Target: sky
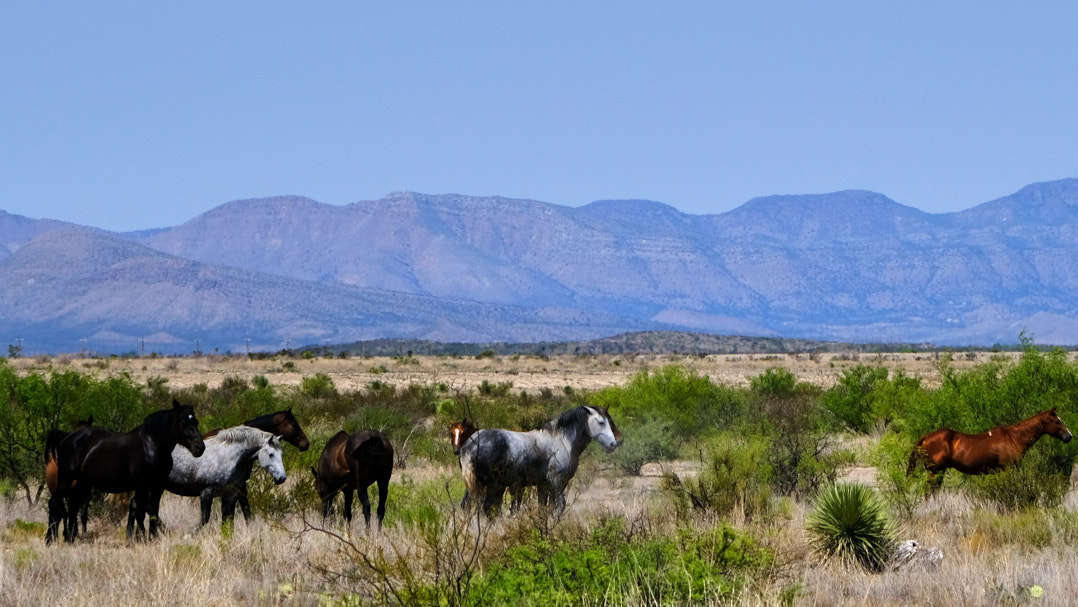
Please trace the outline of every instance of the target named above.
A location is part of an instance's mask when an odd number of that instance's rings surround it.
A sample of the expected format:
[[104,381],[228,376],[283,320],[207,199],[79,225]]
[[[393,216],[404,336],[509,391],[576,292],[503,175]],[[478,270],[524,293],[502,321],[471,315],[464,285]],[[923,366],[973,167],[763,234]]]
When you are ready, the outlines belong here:
[[865,189],[932,213],[962,210],[1012,193],[1031,183],[1078,176],[1078,2],[945,2],[564,2],[541,2],[9,2],[0,4],[0,210],[35,218],[51,218],[120,231],[177,225],[230,200],[300,194],[331,205],[378,199],[395,190],[523,198],[574,207],[602,199],[651,199],[694,214],[726,212],[757,196]]

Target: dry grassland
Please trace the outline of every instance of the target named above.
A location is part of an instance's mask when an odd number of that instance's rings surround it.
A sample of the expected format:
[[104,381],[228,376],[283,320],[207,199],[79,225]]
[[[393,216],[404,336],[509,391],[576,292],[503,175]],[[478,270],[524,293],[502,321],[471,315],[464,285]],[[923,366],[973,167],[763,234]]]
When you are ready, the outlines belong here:
[[[89,537],[73,545],[45,546],[40,532],[46,517],[44,505],[28,506],[25,501],[0,502],[0,605],[336,605],[347,592],[319,571],[345,569],[347,560],[335,535],[311,530],[317,513],[296,513],[270,520],[238,521],[232,538],[225,538],[214,522],[196,534],[198,500],[165,494],[161,516],[169,526],[163,538],[153,542],[128,545],[118,522],[92,519]],[[902,535],[942,549],[945,557],[940,571],[867,574],[813,558],[802,530],[809,505],[792,503],[780,521],[762,529],[735,518],[734,524],[751,529],[781,556],[774,575],[734,601],[736,605],[775,605],[784,586],[801,584],[795,605],[1078,605],[1073,583],[1078,577],[1078,548],[1054,540],[1039,549],[1022,542],[991,544],[973,506],[958,494],[946,492],[920,506]],[[740,386],[769,367],[784,366],[806,381],[829,387],[842,370],[856,364],[882,364],[922,378],[928,386],[937,381],[937,358],[930,354],[862,355],[857,359],[827,355],[673,357],[669,356],[462,359],[419,356],[417,365],[386,358],[334,360],[295,360],[291,371],[279,361],[251,361],[220,358],[184,359],[13,361],[22,371],[49,366],[106,374],[128,372],[138,381],[165,376],[174,390],[199,384],[218,385],[224,377],[264,375],[276,386],[297,385],[303,376],[326,372],[341,391],[360,389],[375,380],[400,385],[441,382],[455,389],[472,388],[483,381],[512,382],[514,390],[597,389],[626,382],[637,372],[677,362],[719,381]],[[668,498],[658,488],[659,465],[646,465],[641,477],[627,477],[601,463],[572,481],[568,517],[587,527],[604,513],[613,513],[663,529],[670,527]],[[360,521],[349,536],[362,550],[423,557],[421,540],[395,526],[366,535]],[[394,484],[454,478],[456,468],[414,461],[394,476]],[[971,356],[955,355],[954,364],[960,367],[986,362],[989,354]],[[488,531],[491,538],[521,522],[505,516]],[[870,483],[874,481],[868,461],[849,474]],[[1022,592],[1035,584],[1044,590],[1036,599]],[[1072,492],[1064,506],[1074,510],[1078,499]],[[682,463],[677,471],[691,474],[692,463]],[[455,510],[448,503],[444,511],[449,518]]]

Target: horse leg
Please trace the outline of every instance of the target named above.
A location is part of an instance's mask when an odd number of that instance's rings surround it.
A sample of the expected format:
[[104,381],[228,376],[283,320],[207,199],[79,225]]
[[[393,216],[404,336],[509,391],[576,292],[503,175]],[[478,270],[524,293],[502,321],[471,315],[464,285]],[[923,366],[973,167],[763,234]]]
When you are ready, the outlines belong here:
[[352,515],[353,487],[347,486],[343,489],[344,499],[344,510],[343,514],[346,522],[346,526],[350,529],[351,527]]
[[81,519],[81,525],[82,533],[85,534],[87,529],[89,509],[90,505],[90,497],[88,494],[86,502],[85,500],[80,511]]
[[148,492],[149,496],[149,502],[147,506],[147,512],[149,515],[149,532],[151,538],[157,537],[161,531],[165,526],[159,515],[159,509],[160,503],[163,493],[163,489],[155,489]]
[[377,483],[379,495],[378,497],[379,501],[377,509],[377,517],[379,529],[381,529],[383,520],[386,512],[386,503],[388,496],[388,489],[390,478],[388,477],[378,479]]
[[198,527],[199,530],[208,523],[212,513],[212,505],[214,497],[211,489],[205,489],[199,494],[200,502],[200,521]]
[[90,496],[90,490],[87,488],[81,488],[76,485],[68,494],[67,505],[65,515],[64,536],[66,542],[72,542],[78,537],[78,514],[81,508],[87,504]]
[[[50,496],[48,504],[48,525],[45,538],[47,544],[51,544],[58,537],[60,524],[66,517],[66,509],[64,506],[64,499],[62,495],[54,491]],[[67,533],[65,528],[65,541],[67,538]]]
[[525,488],[520,485],[514,485],[508,488],[508,491],[510,495],[510,512],[514,514],[519,511],[524,495]]
[[244,481],[238,486],[238,503],[243,514],[246,522],[250,521],[251,517],[251,510],[248,499],[247,483]]
[[[126,533],[128,541],[143,539],[146,537],[145,516],[145,506],[147,502],[147,498],[142,495],[143,491],[135,491],[132,495],[129,501],[129,512]],[[134,528],[137,523],[137,532]]]
[[369,492],[370,484],[364,485],[357,485],[357,494],[362,505],[362,509],[367,529],[369,531],[370,527],[371,507],[369,496]]
[[483,502],[483,509],[488,517],[493,517],[496,510],[500,510],[503,500],[504,494],[506,490],[506,486],[502,484],[492,484],[487,487]]
[[[236,493],[228,492],[221,496],[222,522],[222,526],[230,525],[235,526],[235,515],[237,503],[240,499]],[[246,518],[245,521],[250,522]]]

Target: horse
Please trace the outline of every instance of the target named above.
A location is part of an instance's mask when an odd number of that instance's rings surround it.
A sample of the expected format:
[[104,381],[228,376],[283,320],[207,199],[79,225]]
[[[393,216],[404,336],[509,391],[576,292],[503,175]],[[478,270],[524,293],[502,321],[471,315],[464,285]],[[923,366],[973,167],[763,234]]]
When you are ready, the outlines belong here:
[[484,512],[490,517],[501,506],[506,489],[513,495],[513,508],[517,508],[524,487],[536,486],[541,504],[545,505],[552,499],[555,515],[561,515],[565,506],[564,490],[577,470],[580,455],[594,438],[609,453],[622,444],[622,436],[607,409],[583,405],[567,411],[548,421],[540,428],[527,433],[500,429],[478,430],[460,449],[461,470],[468,493],[467,500],[482,504]]
[[[139,521],[140,532],[144,531],[140,522],[145,512],[150,514],[150,536],[157,536],[160,492],[154,491],[164,485],[172,468],[172,450],[180,444],[197,457],[203,454],[206,447],[198,430],[198,422],[192,407],[174,400],[173,407],[152,413],[139,426],[127,433],[108,433],[92,441],[94,428],[85,428],[69,435],[58,446],[57,490],[49,499],[49,522],[45,540],[50,541],[56,537],[60,519],[64,516],[63,499],[68,498],[67,519],[64,532],[65,541],[72,542],[77,536],[75,514],[89,498],[92,489],[113,493],[135,492],[135,519]],[[132,520],[129,516],[127,535],[130,540],[133,534]]]
[[[302,452],[308,450],[310,443],[292,412],[291,407],[289,409],[263,415],[247,421],[243,425],[259,429],[278,436],[284,441],[293,444]],[[246,521],[251,518],[251,511],[247,495],[247,477],[233,485],[237,498],[231,506],[234,513],[234,507],[237,503]],[[203,435],[204,440],[209,438],[221,430],[215,430]]]
[[952,468],[964,474],[979,475],[999,470],[1017,464],[1032,445],[1043,435],[1048,434],[1066,443],[1072,439],[1072,434],[1053,408],[1011,425],[997,427],[977,435],[972,435],[944,428],[923,435],[916,443],[910,456],[906,475],[910,476],[920,461],[931,475],[930,483],[933,488],[939,488],[947,469]]
[[324,447],[317,468],[310,468],[315,478],[315,485],[321,499],[323,520],[331,513],[333,500],[339,490],[344,493],[344,517],[350,527],[352,516],[352,491],[358,492],[367,527],[370,528],[371,507],[368,492],[369,486],[377,481],[378,495],[377,519],[380,528],[385,515],[385,507],[393,465],[393,446],[382,433],[375,430],[360,431],[350,435],[342,430],[330,439]]
[[233,519],[240,486],[246,483],[256,462],[270,474],[276,484],[282,484],[287,478],[282,459],[282,449],[279,437],[256,428],[244,425],[217,431],[205,441],[205,452],[199,457],[195,457],[185,449],[177,445],[172,452],[173,466],[167,480],[161,489],[183,496],[196,496],[200,497],[201,513],[199,529],[209,521],[213,497],[222,497],[222,525]]
[[[51,495],[57,491],[58,481],[58,473],[57,450],[60,443],[72,433],[56,429],[47,432],[45,444],[45,458],[46,462],[45,473],[45,481]],[[86,420],[75,419],[73,431],[78,431],[93,426],[93,415]],[[85,533],[87,523],[89,506],[88,501],[81,510],[82,529]],[[62,516],[66,518],[66,507]]]

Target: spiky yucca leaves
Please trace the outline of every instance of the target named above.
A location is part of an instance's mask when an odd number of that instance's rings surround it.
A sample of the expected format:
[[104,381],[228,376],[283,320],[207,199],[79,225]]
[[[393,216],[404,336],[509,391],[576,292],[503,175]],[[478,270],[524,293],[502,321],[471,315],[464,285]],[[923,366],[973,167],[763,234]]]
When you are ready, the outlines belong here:
[[856,563],[871,571],[881,571],[890,559],[895,541],[895,527],[884,503],[871,488],[855,483],[840,483],[831,486],[820,493],[814,510],[809,514],[806,525],[812,545],[817,552],[828,557],[838,557],[850,563]]

